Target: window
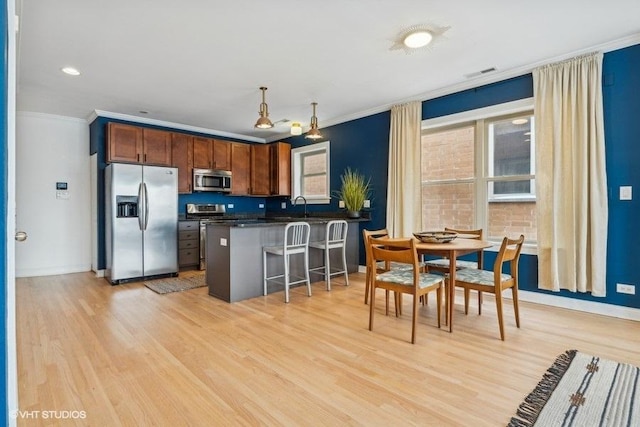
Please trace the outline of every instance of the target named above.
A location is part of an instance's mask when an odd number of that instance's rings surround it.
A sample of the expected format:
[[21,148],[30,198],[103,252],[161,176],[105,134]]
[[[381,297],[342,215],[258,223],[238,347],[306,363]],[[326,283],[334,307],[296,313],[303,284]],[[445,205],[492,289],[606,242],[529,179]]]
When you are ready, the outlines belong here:
[[331,143],[327,141],[302,147],[292,149],[292,201],[298,196],[304,196],[308,204],[317,204],[330,203],[330,183],[329,165],[330,153],[329,148]]
[[422,147],[422,225],[424,230],[448,228],[484,228],[486,239],[498,242],[505,236],[516,237],[524,233],[528,245],[536,243],[535,167],[534,120],[530,101],[526,100],[423,122]]
[[486,121],[486,127],[488,147],[488,159],[489,197],[489,202],[510,201],[535,201],[535,183],[533,179],[535,171],[535,154],[533,132],[533,118],[531,114],[513,116],[512,117]]

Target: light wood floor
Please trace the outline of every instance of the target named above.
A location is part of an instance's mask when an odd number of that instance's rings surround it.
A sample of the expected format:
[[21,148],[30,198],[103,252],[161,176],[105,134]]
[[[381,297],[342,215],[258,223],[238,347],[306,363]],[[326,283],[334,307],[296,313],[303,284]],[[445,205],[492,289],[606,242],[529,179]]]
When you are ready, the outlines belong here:
[[[85,411],[87,418],[78,420],[76,425],[112,426],[329,425],[504,426],[518,406],[558,355],[570,348],[618,361],[638,364],[640,357],[640,323],[521,302],[522,329],[515,328],[511,303],[506,304],[506,342],[500,342],[493,298],[486,296],[482,315],[463,316],[461,301],[457,301],[453,334],[435,326],[435,298],[420,311],[416,345],[410,344],[411,298],[405,297],[403,317],[384,316],[382,292],[378,298],[376,322],[373,332],[368,331],[368,307],[363,302],[363,274],[353,274],[348,288],[334,282],[330,293],[325,291],[323,283],[313,284],[313,296],[309,299],[302,288],[293,289],[290,304],[284,304],[282,292],[230,305],[207,295],[207,287],[160,296],[139,283],[114,286],[90,273],[17,279],[19,402],[21,411]],[[19,425],[55,425],[51,419],[19,420]]]

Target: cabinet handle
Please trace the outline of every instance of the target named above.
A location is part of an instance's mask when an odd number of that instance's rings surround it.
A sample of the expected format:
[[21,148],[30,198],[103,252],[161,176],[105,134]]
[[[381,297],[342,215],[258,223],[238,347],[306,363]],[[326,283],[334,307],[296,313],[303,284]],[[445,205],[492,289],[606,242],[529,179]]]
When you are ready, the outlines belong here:
[[140,154],[137,154],[137,162],[140,162]]
[[146,157],[147,157],[145,152],[144,156],[144,160],[143,160],[146,164]]

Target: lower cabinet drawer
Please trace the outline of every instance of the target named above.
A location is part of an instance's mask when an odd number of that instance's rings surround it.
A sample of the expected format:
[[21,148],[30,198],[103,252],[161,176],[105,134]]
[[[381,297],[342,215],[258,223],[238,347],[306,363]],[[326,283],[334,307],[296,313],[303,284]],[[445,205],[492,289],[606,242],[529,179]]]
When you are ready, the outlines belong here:
[[179,266],[192,265],[199,264],[199,251],[196,247],[195,249],[180,249],[178,252],[178,262]]
[[179,249],[185,249],[194,248],[199,249],[199,240],[195,240],[191,239],[193,240],[179,240]]
[[179,233],[179,240],[199,239],[199,230],[192,230],[182,231],[182,229]]

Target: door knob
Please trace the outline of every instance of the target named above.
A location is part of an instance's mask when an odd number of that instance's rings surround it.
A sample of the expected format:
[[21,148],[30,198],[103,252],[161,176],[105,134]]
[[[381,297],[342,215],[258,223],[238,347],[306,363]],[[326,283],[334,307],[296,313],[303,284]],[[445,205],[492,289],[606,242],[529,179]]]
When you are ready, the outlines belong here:
[[26,232],[22,231],[19,231],[15,233],[15,240],[21,242],[26,240],[27,238],[28,237]]

